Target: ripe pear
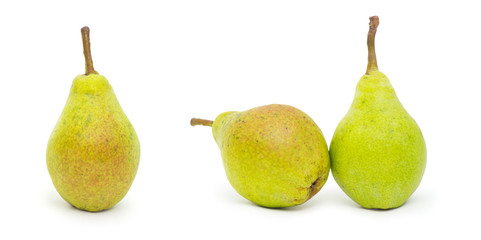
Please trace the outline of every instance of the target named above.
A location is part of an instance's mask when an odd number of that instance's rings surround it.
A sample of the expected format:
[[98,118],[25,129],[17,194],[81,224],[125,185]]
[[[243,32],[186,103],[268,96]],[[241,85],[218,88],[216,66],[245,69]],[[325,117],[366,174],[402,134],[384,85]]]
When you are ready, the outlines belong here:
[[227,178],[235,190],[242,196],[258,205],[271,208],[289,207],[301,204],[313,197],[322,187],[327,179],[330,167],[329,155],[326,142],[320,129],[308,115],[292,106],[274,104],[254,108],[243,112],[237,112],[233,111],[220,114],[214,121],[199,119],[192,119],[191,126],[200,125],[211,126],[214,138],[220,150]]
[[426,161],[426,148],[424,139],[420,129],[414,120],[403,107],[387,77],[378,70],[374,44],[375,35],[379,21],[378,16],[370,17],[370,28],[368,36],[368,65],[366,74],[359,81],[351,107],[339,124],[333,136],[330,148],[330,154],[333,177],[344,192],[353,200],[365,208],[372,209],[387,209],[399,207],[411,196],[420,183],[425,169]]
[[140,156],[140,145],[136,132],[121,107],[111,86],[105,77],[100,75],[94,70],[90,51],[89,28],[85,27],[81,29],[82,34],[86,66],[86,74],[77,76],[73,82],[67,102],[55,127],[49,139],[46,156],[48,170],[54,185],[61,197],[76,208],[93,212],[111,208],[126,195],[135,177],[138,168]]

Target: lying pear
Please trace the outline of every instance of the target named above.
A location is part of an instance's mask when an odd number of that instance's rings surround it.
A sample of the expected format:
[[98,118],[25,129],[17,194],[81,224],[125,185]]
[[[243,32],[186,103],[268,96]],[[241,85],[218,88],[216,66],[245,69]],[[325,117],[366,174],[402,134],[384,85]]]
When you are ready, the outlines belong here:
[[320,129],[310,117],[303,112],[291,106],[274,104],[258,107],[242,112],[226,112],[221,114],[213,121],[198,119],[191,119],[191,126],[200,125],[211,126],[214,138],[220,150],[227,177],[234,189],[245,198],[261,206],[272,208],[290,207],[301,204],[313,197],[322,187],[327,179],[330,167],[329,155],[326,142]]
[[375,35],[379,21],[378,16],[370,17],[370,28],[368,36],[368,65],[366,74],[362,77],[358,83],[354,99],[349,110],[338,126],[333,136],[330,148],[330,154],[333,177],[344,192],[352,199],[364,208],[387,209],[399,207],[411,196],[420,183],[425,169],[426,161],[426,148],[424,139],[420,129],[414,120],[407,112],[398,99],[394,90],[386,76],[378,70],[374,44]]
[[54,185],[61,197],[76,208],[94,212],[111,208],[125,196],[131,185],[138,169],[140,154],[140,145],[135,130],[119,104],[111,86],[105,77],[100,75],[94,70],[90,51],[89,28],[84,26],[82,33],[86,66],[86,74],[77,76],[73,82],[67,102],[59,119],[49,139],[46,158],[48,170]]

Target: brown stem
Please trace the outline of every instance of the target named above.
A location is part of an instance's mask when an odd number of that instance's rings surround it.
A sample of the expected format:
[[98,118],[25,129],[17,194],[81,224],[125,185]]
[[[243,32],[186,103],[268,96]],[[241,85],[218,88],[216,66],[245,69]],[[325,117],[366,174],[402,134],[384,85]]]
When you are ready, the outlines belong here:
[[373,71],[377,71],[378,69],[376,56],[375,49],[375,37],[378,25],[379,25],[379,20],[378,16],[373,16],[368,19],[370,19],[368,37],[367,41],[368,49],[368,64],[366,74],[368,74]]
[[81,31],[83,44],[85,60],[86,68],[86,73],[85,75],[93,74],[97,74],[97,71],[94,70],[92,58],[91,53],[90,43],[89,30],[90,32],[89,27],[86,26],[81,29]]
[[191,126],[201,125],[204,126],[209,126],[211,127],[213,123],[213,121],[209,120],[194,118],[192,118],[190,122]]

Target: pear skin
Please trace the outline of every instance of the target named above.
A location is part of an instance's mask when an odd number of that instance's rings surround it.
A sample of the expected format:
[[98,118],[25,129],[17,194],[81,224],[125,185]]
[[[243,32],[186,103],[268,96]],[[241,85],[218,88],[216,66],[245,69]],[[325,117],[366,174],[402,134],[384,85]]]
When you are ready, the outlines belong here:
[[48,170],[56,189],[62,198],[78,209],[95,212],[111,208],[126,195],[135,177],[138,168],[140,156],[140,144],[136,132],[121,107],[109,82],[95,71],[91,60],[88,36],[88,28],[82,28],[86,58],[86,74],[77,76],[73,81],[68,100],[48,142],[46,158]]
[[405,203],[417,188],[421,181],[426,165],[426,148],[424,138],[418,125],[403,107],[387,77],[378,70],[374,47],[374,38],[379,21],[377,17],[371,17],[370,29],[368,37],[369,58],[367,72],[358,83],[354,99],[349,110],[337,127],[333,136],[330,147],[330,154],[333,177],[344,192],[353,200],[364,208],[373,209],[388,209],[398,207]]
[[221,114],[212,122],[202,122],[195,119],[193,125],[211,125],[214,138],[221,152],[223,163],[228,180],[235,190],[243,197],[261,206],[272,208],[278,208],[294,206],[304,203],[316,194],[322,187],[327,179],[330,167],[329,155],[326,142],[320,129],[308,115],[292,106],[274,104],[255,108],[242,112],[226,112]]

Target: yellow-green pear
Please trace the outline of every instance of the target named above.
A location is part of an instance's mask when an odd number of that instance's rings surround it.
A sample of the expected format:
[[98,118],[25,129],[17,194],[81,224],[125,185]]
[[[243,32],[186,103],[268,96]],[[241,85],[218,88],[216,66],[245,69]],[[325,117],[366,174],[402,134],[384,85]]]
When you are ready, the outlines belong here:
[[254,108],[243,112],[226,112],[221,114],[213,121],[198,119],[191,119],[191,126],[200,125],[211,126],[214,138],[220,150],[227,178],[235,190],[242,196],[258,205],[271,208],[289,207],[301,204],[313,197],[322,187],[327,179],[330,167],[329,155],[326,142],[320,129],[308,115],[294,107],[285,105],[274,104]]
[[387,77],[378,70],[374,44],[375,35],[379,22],[378,16],[370,17],[370,28],[368,36],[368,65],[366,74],[362,77],[358,83],[354,99],[349,110],[338,126],[333,136],[330,148],[330,154],[333,177],[344,192],[353,200],[365,208],[374,209],[387,209],[399,207],[411,196],[420,183],[425,169],[426,161],[426,148],[424,139],[420,129],[414,120],[403,107]]
[[73,82],[67,102],[55,127],[49,139],[46,156],[48,170],[54,185],[61,197],[76,208],[94,212],[111,208],[121,200],[127,193],[134,179],[138,168],[140,156],[140,144],[135,130],[120,106],[111,86],[105,77],[100,75],[94,70],[90,51],[89,28],[84,26],[82,33],[84,52],[86,63],[86,74],[77,76]]

